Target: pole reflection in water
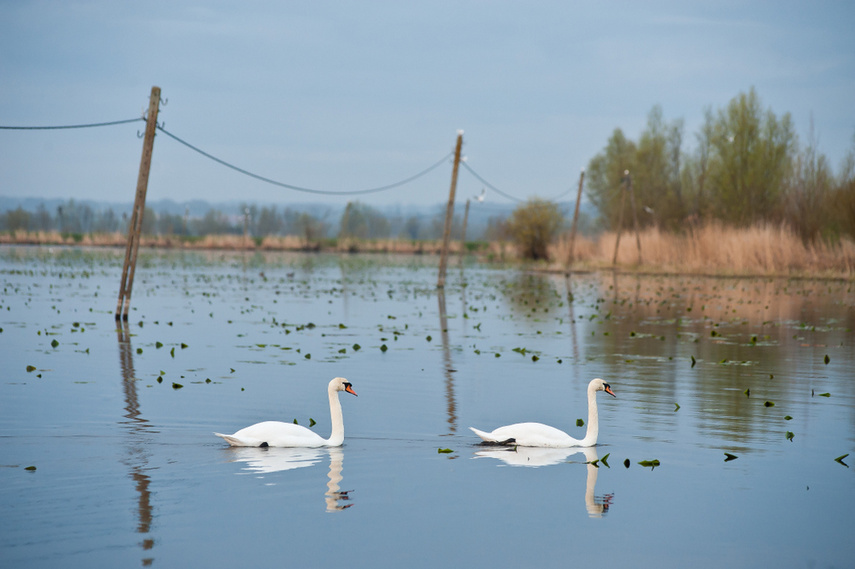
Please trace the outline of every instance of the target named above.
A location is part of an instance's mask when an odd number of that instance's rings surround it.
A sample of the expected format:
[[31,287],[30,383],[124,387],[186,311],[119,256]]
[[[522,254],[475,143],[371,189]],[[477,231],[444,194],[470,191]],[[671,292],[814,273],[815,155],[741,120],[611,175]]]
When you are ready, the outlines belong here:
[[324,494],[327,512],[345,510],[353,505],[340,503],[350,500],[349,491],[340,491],[340,483],[343,479],[343,450],[339,447],[321,448],[229,447],[223,450],[231,454],[228,462],[239,462],[244,463],[242,470],[246,471],[237,474],[268,474],[312,466],[320,462],[324,454],[328,453],[330,458],[328,477],[327,490]]
[[142,566],[150,566],[154,559],[151,555],[155,540],[147,536],[150,532],[153,518],[153,507],[151,501],[150,478],[147,474],[149,454],[146,448],[150,441],[151,432],[148,422],[141,414],[133,361],[133,352],[130,340],[129,325],[127,321],[122,321],[117,332],[125,407],[124,419],[119,423],[127,429],[129,443],[127,456],[122,461],[130,470],[130,477],[135,483],[135,488],[139,495],[137,507],[138,522],[137,532],[145,536],[140,544],[143,550]]
[[565,282],[567,293],[567,298],[569,310],[569,317],[572,346],[573,348],[573,357],[574,361],[578,361],[579,356],[575,317],[574,312],[574,297],[572,292],[571,277],[568,273],[565,278]]
[[457,430],[456,404],[453,373],[456,372],[452,364],[449,343],[445,296],[444,289],[437,289],[440,321],[440,327],[443,350],[443,364],[445,378],[446,390],[448,422],[449,426],[449,434],[454,434]]
[[487,449],[476,451],[476,458],[492,458],[497,459],[511,466],[538,467],[554,465],[566,462],[568,457],[578,453],[583,453],[585,458],[587,471],[585,494],[585,506],[590,518],[601,518],[606,514],[611,506],[614,495],[610,494],[595,496],[595,488],[601,463],[596,447],[551,448],[529,447],[494,446]]

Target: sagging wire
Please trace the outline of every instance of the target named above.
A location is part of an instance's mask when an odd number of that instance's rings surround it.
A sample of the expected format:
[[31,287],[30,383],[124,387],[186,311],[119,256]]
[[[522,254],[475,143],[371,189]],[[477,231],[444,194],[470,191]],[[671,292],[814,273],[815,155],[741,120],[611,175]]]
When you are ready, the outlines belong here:
[[327,195],[357,195],[381,192],[399,187],[415,180],[435,169],[444,163],[453,155],[453,151],[448,153],[435,163],[420,172],[401,181],[379,187],[360,190],[346,191],[338,191],[320,190],[302,187],[284,183],[256,174],[227,162],[208,153],[167,131],[159,125],[157,129],[181,144],[210,159],[226,167],[253,178],[279,187],[307,193]]
[[141,117],[139,118],[107,122],[71,125],[49,126],[0,126],[0,129],[7,130],[49,130],[72,129],[99,127],[109,126],[132,123],[146,120]]

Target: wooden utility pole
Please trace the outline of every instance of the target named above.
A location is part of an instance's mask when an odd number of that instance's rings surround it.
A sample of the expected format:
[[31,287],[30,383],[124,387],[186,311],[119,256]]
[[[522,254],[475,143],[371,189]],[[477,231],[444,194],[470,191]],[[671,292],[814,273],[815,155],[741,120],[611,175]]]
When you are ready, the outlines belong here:
[[[626,186],[621,193],[621,203],[619,213],[619,222],[618,224],[616,241],[613,259],[613,265],[617,264],[616,263],[623,224],[623,216],[626,194]],[[624,173],[625,177],[624,179],[627,180],[629,179],[629,172],[627,169]]]
[[462,144],[463,131],[459,129],[456,144],[451,184],[445,222],[440,260],[437,288],[444,288],[447,265],[447,259],[450,240],[450,235],[452,222],[457,180]]
[[567,262],[568,270],[574,260],[574,251],[577,228],[583,185],[585,171],[582,169],[580,174],[577,197],[574,213],[571,229],[570,244],[569,252]]
[[141,160],[133,210],[128,229],[128,238],[115,316],[116,321],[121,319],[127,321],[139,244],[140,235],[142,226],[146,195],[158,114],[161,89],[153,85],[151,92]]

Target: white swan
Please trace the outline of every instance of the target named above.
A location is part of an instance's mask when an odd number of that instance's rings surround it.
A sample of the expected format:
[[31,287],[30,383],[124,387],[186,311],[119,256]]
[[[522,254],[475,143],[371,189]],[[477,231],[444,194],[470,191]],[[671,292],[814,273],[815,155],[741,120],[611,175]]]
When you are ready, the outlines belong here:
[[231,435],[226,435],[218,433],[213,433],[226,440],[231,446],[254,447],[296,447],[309,448],[342,446],[344,439],[344,431],[342,409],[338,396],[338,392],[345,391],[352,394],[357,395],[349,381],[341,377],[336,377],[329,383],[328,390],[332,428],[330,439],[325,439],[308,428],[291,423],[276,421],[267,421],[258,423],[240,430]]
[[598,413],[596,399],[596,391],[603,391],[616,397],[609,384],[597,377],[590,382],[587,389],[588,405],[588,422],[586,436],[581,440],[574,439],[564,432],[553,427],[539,423],[519,423],[500,427],[489,433],[470,427],[471,430],[487,443],[535,447],[564,448],[573,447],[588,447],[596,445],[598,434]]

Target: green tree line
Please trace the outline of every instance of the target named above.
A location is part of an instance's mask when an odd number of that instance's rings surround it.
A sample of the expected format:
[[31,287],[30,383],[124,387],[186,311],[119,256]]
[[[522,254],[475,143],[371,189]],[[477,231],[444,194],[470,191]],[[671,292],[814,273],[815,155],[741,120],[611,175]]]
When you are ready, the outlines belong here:
[[669,230],[678,230],[693,222],[716,220],[738,227],[767,222],[787,224],[805,240],[834,239],[844,236],[855,237],[855,143],[837,175],[818,149],[811,132],[806,143],[800,143],[789,112],[780,116],[764,108],[753,87],[748,93],[741,93],[718,111],[707,108],[692,151],[684,151],[684,125],[682,120],[665,121],[661,107],[655,106],[649,113],[646,127],[636,142],[628,138],[620,128],[615,129],[603,150],[590,161],[586,177],[587,194],[598,209],[607,228],[616,229],[620,219],[621,193],[626,187],[625,172],[629,171],[638,209],[639,225],[656,225]]

